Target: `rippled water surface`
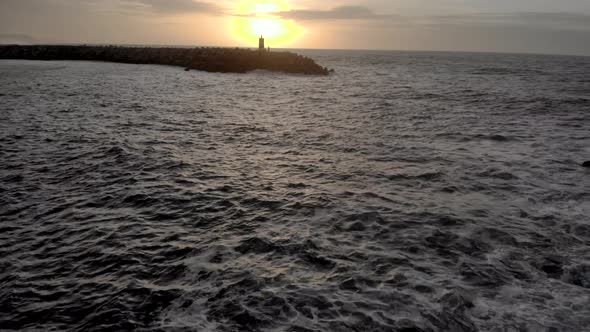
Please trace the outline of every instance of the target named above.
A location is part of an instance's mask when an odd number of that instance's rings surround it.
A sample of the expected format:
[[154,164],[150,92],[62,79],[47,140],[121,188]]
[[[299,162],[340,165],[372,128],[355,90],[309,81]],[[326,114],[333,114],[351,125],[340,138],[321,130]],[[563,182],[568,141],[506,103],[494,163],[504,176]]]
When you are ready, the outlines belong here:
[[0,330],[22,329],[90,331],[97,330],[270,331],[590,331],[590,171],[579,165],[590,157],[590,58],[481,54],[306,51],[321,64],[337,70],[330,77],[310,77],[258,72],[242,75],[187,72],[175,67],[82,62],[0,61]]

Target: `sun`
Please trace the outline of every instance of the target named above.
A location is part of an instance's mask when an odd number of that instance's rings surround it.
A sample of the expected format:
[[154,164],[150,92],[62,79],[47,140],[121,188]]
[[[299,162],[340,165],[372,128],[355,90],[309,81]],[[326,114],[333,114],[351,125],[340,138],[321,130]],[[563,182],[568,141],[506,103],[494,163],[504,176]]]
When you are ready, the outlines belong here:
[[300,38],[304,34],[305,30],[293,21],[281,19],[279,13],[290,9],[286,1],[276,0],[244,0],[238,3],[236,10],[236,15],[231,22],[231,30],[232,34],[237,40],[250,45],[256,45],[258,39],[261,35],[265,37],[267,45],[271,47],[280,47],[288,45]]

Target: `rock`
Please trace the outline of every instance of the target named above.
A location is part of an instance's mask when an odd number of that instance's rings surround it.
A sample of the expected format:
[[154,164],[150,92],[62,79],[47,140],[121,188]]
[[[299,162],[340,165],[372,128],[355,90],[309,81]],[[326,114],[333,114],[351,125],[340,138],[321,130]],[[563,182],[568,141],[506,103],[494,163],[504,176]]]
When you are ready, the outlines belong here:
[[334,268],[337,264],[335,262],[331,260],[313,253],[304,253],[300,255],[301,259],[311,265],[317,267],[315,268],[327,270]]
[[403,332],[421,332],[426,331],[423,329],[415,322],[405,318],[403,318],[397,322],[398,327],[397,327],[396,331]]
[[473,301],[473,296],[469,292],[464,289],[460,288],[456,288],[443,295],[439,301],[444,308],[446,310],[457,313],[462,313],[466,310],[471,308],[474,306]]
[[420,293],[433,293],[434,291],[434,289],[428,286],[424,285],[417,285],[413,287],[415,288],[414,289]]
[[248,253],[262,254],[271,252],[279,248],[275,244],[267,240],[254,237],[241,242],[239,246],[234,249],[241,254],[250,254]]
[[574,234],[577,236],[578,236],[590,239],[590,225],[584,224],[578,224],[580,225],[575,225],[572,230],[573,234]]
[[359,291],[360,289],[357,285],[354,279],[347,279],[339,285],[339,288],[343,290],[355,291]]
[[590,161],[585,161],[582,165],[583,167],[590,168]]
[[565,259],[564,257],[556,256],[546,256],[548,257],[543,257],[539,259],[531,264],[539,270],[544,272],[550,278],[556,279],[560,279],[564,271],[563,267]]
[[568,282],[577,286],[585,288],[590,289],[590,265],[579,265],[572,267],[569,271]]
[[348,227],[348,230],[351,231],[365,231],[366,229],[365,225],[363,223],[359,222],[356,222],[354,223]]
[[167,65],[184,67],[187,72],[192,69],[213,72],[244,73],[258,69],[310,75],[328,75],[331,71],[319,65],[309,58],[289,52],[260,52],[256,50],[228,48],[171,48],[137,47],[85,46],[71,46],[61,45],[43,46],[5,45],[0,47],[0,59],[53,60],[102,61],[138,64],[150,64]]

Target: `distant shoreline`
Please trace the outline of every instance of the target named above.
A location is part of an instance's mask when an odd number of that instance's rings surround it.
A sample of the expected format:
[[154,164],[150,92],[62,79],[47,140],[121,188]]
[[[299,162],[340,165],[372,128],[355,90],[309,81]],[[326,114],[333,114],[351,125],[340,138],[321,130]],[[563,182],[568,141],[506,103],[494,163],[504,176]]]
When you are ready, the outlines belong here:
[[244,73],[259,69],[289,73],[311,75],[328,75],[330,71],[326,68],[319,65],[312,59],[291,52],[243,49],[235,48],[193,48],[126,46],[52,45],[0,45],[0,59],[49,60],[68,60],[99,61],[138,64],[146,64],[167,65],[183,67],[189,70],[197,70],[210,72],[233,73]]

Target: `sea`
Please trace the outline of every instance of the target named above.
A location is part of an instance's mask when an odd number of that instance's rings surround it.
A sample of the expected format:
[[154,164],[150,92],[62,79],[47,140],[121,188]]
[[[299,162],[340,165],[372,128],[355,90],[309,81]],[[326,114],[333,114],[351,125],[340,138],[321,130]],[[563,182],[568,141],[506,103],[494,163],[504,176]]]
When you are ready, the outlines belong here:
[[92,62],[0,60],[0,331],[275,331],[279,332],[342,331],[456,332],[467,331],[520,332],[590,331],[590,170],[581,164],[590,159],[590,57],[507,54],[420,52],[297,50],[336,72],[324,77],[256,71],[246,74],[205,73],[175,67]]

